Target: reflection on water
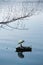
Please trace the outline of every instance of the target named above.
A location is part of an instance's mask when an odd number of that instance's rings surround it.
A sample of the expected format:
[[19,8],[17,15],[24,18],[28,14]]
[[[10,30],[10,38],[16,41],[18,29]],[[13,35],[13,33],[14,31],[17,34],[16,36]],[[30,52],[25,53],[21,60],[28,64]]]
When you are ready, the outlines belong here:
[[18,57],[20,58],[24,58],[24,56],[23,52],[18,52]]
[[[20,58],[24,58],[26,56],[24,55],[26,51],[24,52],[17,52],[18,57]],[[27,51],[28,53],[31,52],[33,51],[28,51],[30,52]],[[24,53],[24,54],[23,55],[23,53]]]

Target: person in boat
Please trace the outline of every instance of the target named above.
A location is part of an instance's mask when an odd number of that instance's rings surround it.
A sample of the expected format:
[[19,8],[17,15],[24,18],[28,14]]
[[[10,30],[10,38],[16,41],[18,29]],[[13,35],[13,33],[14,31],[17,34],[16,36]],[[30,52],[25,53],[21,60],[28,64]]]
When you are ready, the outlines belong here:
[[20,48],[23,48],[22,43],[25,41],[23,40],[19,40],[18,44],[20,44]]

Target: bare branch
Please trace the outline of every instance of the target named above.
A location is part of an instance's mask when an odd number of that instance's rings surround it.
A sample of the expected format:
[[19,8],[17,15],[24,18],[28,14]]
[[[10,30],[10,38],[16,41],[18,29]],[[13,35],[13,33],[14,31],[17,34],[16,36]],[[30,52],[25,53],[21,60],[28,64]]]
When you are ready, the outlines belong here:
[[34,11],[34,9],[32,9],[30,14],[29,12],[28,14],[17,18],[13,18],[13,19],[8,21],[8,20],[4,22],[5,21],[0,22],[0,24],[5,24],[13,22],[17,20],[19,20],[29,17],[33,15],[32,11]]

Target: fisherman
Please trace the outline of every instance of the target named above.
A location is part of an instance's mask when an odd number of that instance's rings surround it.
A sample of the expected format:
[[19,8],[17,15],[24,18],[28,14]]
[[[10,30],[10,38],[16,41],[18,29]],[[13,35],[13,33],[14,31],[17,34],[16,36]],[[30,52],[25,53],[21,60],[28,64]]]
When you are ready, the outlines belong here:
[[23,48],[22,43],[25,41],[23,40],[19,40],[18,44],[20,44],[20,47]]

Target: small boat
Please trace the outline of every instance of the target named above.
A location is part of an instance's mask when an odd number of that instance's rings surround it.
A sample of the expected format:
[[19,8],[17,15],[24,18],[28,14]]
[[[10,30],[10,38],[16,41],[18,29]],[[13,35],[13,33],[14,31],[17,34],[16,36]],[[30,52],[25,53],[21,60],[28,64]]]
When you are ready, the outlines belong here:
[[25,47],[21,46],[23,47],[18,47],[16,48],[16,52],[29,52],[30,51],[31,53],[32,49],[31,47]]

